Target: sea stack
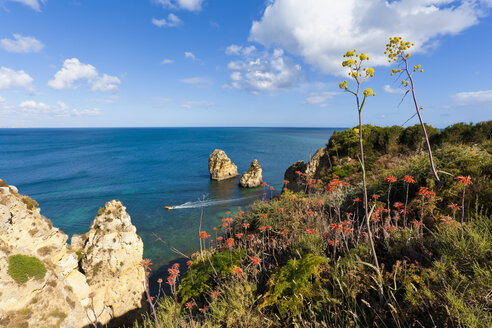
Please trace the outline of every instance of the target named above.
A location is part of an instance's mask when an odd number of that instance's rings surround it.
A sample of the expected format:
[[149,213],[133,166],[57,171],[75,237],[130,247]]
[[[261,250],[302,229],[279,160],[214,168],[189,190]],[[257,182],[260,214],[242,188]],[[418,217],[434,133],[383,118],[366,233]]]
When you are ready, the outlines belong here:
[[256,159],[254,159],[251,164],[248,170],[244,173],[242,175],[240,179],[239,185],[244,188],[252,188],[259,187],[262,183],[262,168]]
[[237,171],[237,167],[228,157],[224,151],[219,149],[215,149],[209,157],[208,164],[209,171],[211,180],[219,181],[224,180],[236,177],[239,175]]

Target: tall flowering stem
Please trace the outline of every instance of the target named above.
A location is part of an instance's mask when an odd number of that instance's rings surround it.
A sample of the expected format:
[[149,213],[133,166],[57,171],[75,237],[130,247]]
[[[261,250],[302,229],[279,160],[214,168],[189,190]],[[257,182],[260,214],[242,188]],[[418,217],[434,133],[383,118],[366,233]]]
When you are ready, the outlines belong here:
[[155,323],[157,328],[160,328],[160,325],[157,316],[155,308],[155,304],[153,301],[153,297],[150,296],[149,282],[149,278],[151,269],[150,267],[152,264],[150,260],[151,259],[143,259],[138,265],[144,269],[144,273],[145,275],[143,283],[144,287],[147,297],[147,301],[149,304],[151,308],[154,317]]
[[406,196],[404,208],[404,219],[403,226],[406,227],[407,221],[407,208],[408,202],[409,188],[410,184],[416,183],[412,176],[404,176],[403,180],[406,184]]
[[[398,62],[403,65],[403,69],[409,80],[402,80],[402,86],[407,87],[410,85],[409,91],[411,91],[416,111],[419,118],[423,133],[425,138],[431,169],[435,179],[439,184],[440,182],[434,163],[432,152],[429,140],[421,114],[420,109],[423,109],[418,104],[415,92],[415,88],[412,73],[423,72],[421,65],[417,65],[413,67],[412,72],[410,72],[408,61],[411,55],[407,50],[414,46],[414,43],[402,40],[402,37],[390,37],[389,42],[386,46],[385,54],[387,54],[390,62]],[[393,69],[391,75],[403,72],[402,69]]]
[[391,222],[391,218],[390,201],[390,196],[392,184],[393,183],[397,181],[396,177],[389,175],[390,176],[386,176],[385,179],[389,184],[387,200],[388,218],[388,224],[392,223]]
[[178,277],[180,272],[179,267],[179,263],[174,263],[171,268],[168,269],[169,275],[167,281],[168,279],[168,283],[170,286],[171,292],[174,298],[175,303],[174,312],[174,325],[176,328],[178,327],[177,322],[177,308],[178,304],[177,295],[177,288],[176,290],[177,283],[177,279]]
[[455,179],[457,179],[459,183],[463,184],[462,203],[462,207],[461,226],[463,226],[464,215],[465,211],[465,195],[466,187],[469,183],[471,185],[472,183],[471,178],[470,176],[464,177],[465,176],[460,176]]
[[361,103],[360,98],[360,94],[361,84],[365,81],[374,76],[374,68],[364,68],[362,64],[370,58],[362,52],[359,56],[355,48],[353,51],[349,51],[343,56],[347,59],[342,62],[342,66],[349,69],[348,75],[355,81],[356,85],[355,91],[348,88],[346,80],[340,83],[339,87],[352,94],[355,96],[358,114],[359,124],[359,134],[360,154],[361,152],[360,161],[362,171],[364,207],[368,232],[374,263],[379,273],[379,265],[369,220],[370,219],[369,215],[366,177],[364,157],[362,122],[362,111],[367,98],[375,95],[372,89],[368,88],[363,91],[363,98]]

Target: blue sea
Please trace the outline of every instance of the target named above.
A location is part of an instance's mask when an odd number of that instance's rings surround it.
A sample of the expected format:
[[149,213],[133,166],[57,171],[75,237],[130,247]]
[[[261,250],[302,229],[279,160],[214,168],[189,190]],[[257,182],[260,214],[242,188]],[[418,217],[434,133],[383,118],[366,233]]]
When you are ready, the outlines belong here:
[[[42,214],[52,220],[54,225],[69,235],[86,233],[99,208],[111,199],[120,199],[124,204],[144,242],[144,256],[152,259],[153,265],[162,266],[181,256],[171,250],[171,246],[187,255],[198,249],[198,230],[201,204],[204,208],[203,229],[211,232],[229,210],[234,214],[239,206],[245,209],[263,196],[263,189],[242,189],[238,187],[238,178],[217,182],[209,180],[208,170],[208,156],[216,148],[223,149],[237,166],[239,173],[246,171],[253,159],[257,159],[263,168],[263,180],[275,188],[275,192],[279,192],[282,186],[283,175],[287,167],[297,160],[308,160],[317,149],[325,146],[334,129],[308,128],[79,128],[75,129],[0,129],[0,178],[19,188],[20,193],[28,195],[38,201]],[[176,210],[166,211],[166,205],[177,206]]]

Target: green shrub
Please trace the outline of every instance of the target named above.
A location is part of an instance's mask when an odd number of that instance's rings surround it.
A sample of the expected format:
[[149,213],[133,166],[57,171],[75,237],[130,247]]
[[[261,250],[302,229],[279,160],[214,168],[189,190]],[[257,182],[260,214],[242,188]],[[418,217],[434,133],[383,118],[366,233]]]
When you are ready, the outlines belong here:
[[[231,253],[228,251],[222,251],[212,255],[208,254],[204,254],[204,257],[210,256],[210,262],[209,262],[207,258],[202,262],[200,257],[198,262],[193,263],[191,270],[188,270],[179,287],[178,293],[184,303],[193,297],[196,301],[199,301],[215,287],[218,279],[232,275],[232,270],[234,266],[240,266],[240,258],[246,256],[244,251],[239,252],[238,250],[232,252],[232,262],[233,266],[231,265]],[[218,277],[214,276],[217,271]],[[213,263],[213,267],[209,264]]]
[[8,273],[18,284],[22,284],[26,282],[31,278],[39,279],[43,279],[47,271],[44,265],[40,260],[35,257],[17,254],[15,255],[9,256],[8,260],[9,264],[8,269]]
[[39,204],[33,199],[28,196],[23,196],[22,201],[27,207],[27,209],[31,210],[35,208],[39,207]]
[[268,292],[264,295],[264,302],[259,307],[276,306],[280,314],[285,315],[291,318],[297,317],[300,313],[305,300],[315,296],[320,285],[319,280],[320,265],[329,261],[325,258],[311,254],[308,254],[302,258],[289,260],[287,264],[279,269],[270,279]]

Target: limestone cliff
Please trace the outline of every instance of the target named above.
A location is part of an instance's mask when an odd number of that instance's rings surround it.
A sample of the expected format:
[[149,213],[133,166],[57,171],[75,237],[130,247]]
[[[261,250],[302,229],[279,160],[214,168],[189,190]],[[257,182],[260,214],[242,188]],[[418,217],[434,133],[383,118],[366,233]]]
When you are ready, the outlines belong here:
[[242,187],[247,188],[254,188],[260,186],[262,182],[262,168],[256,159],[254,159],[251,164],[248,170],[244,173],[242,175],[240,179],[239,185]]
[[[112,314],[117,316],[141,306],[137,299],[141,300],[143,291],[142,283],[143,271],[135,266],[142,260],[143,245],[122,205],[117,201],[109,202],[105,208],[105,215],[96,217],[87,235],[87,240],[83,241],[84,247],[79,254],[67,242],[68,236],[57,228],[53,227],[51,221],[41,215],[37,203],[29,197],[20,195],[14,186],[9,186],[0,179],[0,327],[56,327],[71,328],[82,327],[89,324],[85,310],[89,303],[89,293],[95,292],[96,310],[104,302],[107,309],[100,323],[106,323]],[[100,235],[111,236],[111,243]],[[132,251],[123,251],[131,247]],[[101,224],[102,219],[106,224]],[[113,225],[109,224],[112,219]]]
[[229,158],[224,151],[219,149],[216,149],[210,154],[208,162],[208,167],[211,179],[219,181],[236,177],[239,175],[237,171],[237,167]]

